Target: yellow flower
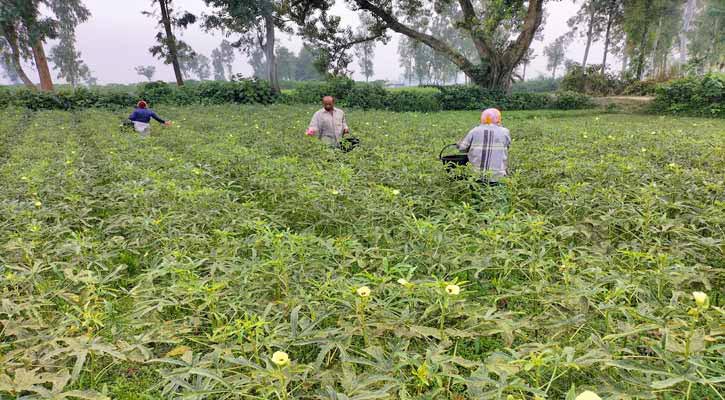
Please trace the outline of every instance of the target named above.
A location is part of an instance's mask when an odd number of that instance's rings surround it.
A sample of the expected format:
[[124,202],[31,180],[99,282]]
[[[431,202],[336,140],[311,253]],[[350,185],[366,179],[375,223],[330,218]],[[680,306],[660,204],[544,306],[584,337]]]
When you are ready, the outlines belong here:
[[591,391],[584,391],[575,398],[575,400],[601,400],[601,398],[595,393]]
[[406,286],[410,284],[406,279],[401,278],[396,281],[401,285]]
[[696,303],[699,307],[708,308],[709,306],[709,299],[707,293],[697,291],[692,293],[692,295]]
[[42,205],[43,204],[39,201],[35,201],[34,205],[37,207],[41,207]]
[[458,285],[452,284],[448,284],[445,289],[448,294],[452,296],[458,295],[460,292],[460,288]]
[[286,352],[278,351],[272,355],[272,362],[278,366],[282,367],[283,366],[287,365],[290,361],[289,356]]
[[365,297],[363,298],[370,296],[371,292],[370,288],[366,286],[361,286],[363,287],[358,288],[356,292],[361,297]]
[[398,194],[399,196],[400,192],[398,189],[396,189],[392,191],[392,194],[397,196]]

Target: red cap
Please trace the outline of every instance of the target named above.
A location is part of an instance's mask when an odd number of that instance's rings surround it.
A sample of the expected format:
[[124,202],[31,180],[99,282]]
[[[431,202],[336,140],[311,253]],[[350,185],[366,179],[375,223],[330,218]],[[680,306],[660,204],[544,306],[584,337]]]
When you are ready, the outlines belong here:
[[140,108],[144,109],[147,108],[147,103],[144,101],[142,100],[137,103],[137,107]]

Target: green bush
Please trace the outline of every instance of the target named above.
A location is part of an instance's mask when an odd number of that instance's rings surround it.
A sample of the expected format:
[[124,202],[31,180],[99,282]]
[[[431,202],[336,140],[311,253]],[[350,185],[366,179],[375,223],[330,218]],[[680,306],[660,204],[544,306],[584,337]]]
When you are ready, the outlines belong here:
[[341,77],[337,77],[324,81],[312,81],[300,83],[291,96],[294,102],[310,104],[315,104],[320,102],[324,96],[332,96],[341,101],[346,99],[356,85],[352,79]]
[[388,91],[386,103],[386,109],[391,111],[402,112],[411,111],[426,112],[441,111],[436,92],[432,92],[417,90],[397,90],[395,91]]
[[541,77],[536,79],[514,82],[511,89],[512,93],[547,93],[554,92],[558,90],[561,82],[561,78],[545,78]]
[[73,109],[93,107],[114,108],[131,107],[141,98],[152,104],[189,105],[201,104],[252,103],[318,104],[325,95],[332,95],[342,104],[348,107],[364,109],[385,109],[393,111],[406,111],[429,112],[445,110],[478,110],[494,106],[503,110],[527,110],[566,107],[566,109],[587,107],[591,103],[587,96],[566,95],[560,99],[552,95],[541,93],[517,93],[509,94],[487,90],[471,85],[462,85],[388,90],[377,84],[358,83],[346,78],[337,78],[322,82],[301,82],[296,91],[275,95],[267,82],[254,79],[245,79],[228,82],[213,81],[195,82],[180,87],[163,82],[153,82],[131,87],[121,87],[103,90],[82,88],[61,90],[53,93],[40,92],[16,88],[3,88],[0,92],[0,106],[15,105],[35,110],[46,109]]
[[621,93],[625,85],[624,81],[609,73],[601,71],[601,65],[590,65],[585,68],[578,64],[573,64],[568,67],[567,73],[562,79],[560,87],[561,91],[569,91],[598,96],[606,96]]
[[626,85],[623,90],[622,94],[630,96],[654,96],[657,86],[661,83],[659,81],[651,80],[647,80],[639,81],[635,80]]
[[382,86],[374,84],[357,84],[349,92],[344,102],[346,106],[364,109],[382,109],[386,108],[386,102],[388,94]]
[[590,108],[594,106],[594,104],[589,96],[580,93],[569,91],[563,91],[556,94],[555,99],[551,107],[551,108],[563,110],[568,110]]
[[252,79],[243,79],[229,82],[209,81],[188,84],[180,87],[162,82],[152,82],[140,86],[138,92],[139,97],[151,103],[158,103],[180,105],[238,103],[244,104],[253,103],[270,104],[275,102],[278,96],[273,93],[271,88],[267,81]]
[[709,74],[701,77],[690,77],[672,81],[657,87],[653,107],[655,111],[677,114],[684,114],[717,117],[721,118],[725,117],[725,107],[722,102],[725,97],[725,74]]
[[552,108],[557,108],[560,103],[567,107],[566,109],[577,108],[584,108],[592,106],[591,100],[588,96],[582,95],[574,96],[569,94],[566,101],[559,102],[558,98],[544,93],[515,93],[508,95],[501,92],[491,91],[474,86],[457,85],[453,86],[441,87],[438,101],[442,110],[477,110],[494,107],[504,110],[528,110]]

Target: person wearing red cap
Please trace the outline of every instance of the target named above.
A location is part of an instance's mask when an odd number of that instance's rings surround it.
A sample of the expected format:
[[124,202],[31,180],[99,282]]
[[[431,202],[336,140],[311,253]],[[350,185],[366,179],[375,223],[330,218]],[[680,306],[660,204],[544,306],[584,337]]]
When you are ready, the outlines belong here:
[[130,114],[129,120],[133,122],[135,130],[143,137],[149,136],[150,132],[150,122],[152,118],[166,126],[170,126],[172,121],[165,121],[158,116],[154,111],[148,108],[148,104],[142,100],[138,102],[137,107],[131,115]]

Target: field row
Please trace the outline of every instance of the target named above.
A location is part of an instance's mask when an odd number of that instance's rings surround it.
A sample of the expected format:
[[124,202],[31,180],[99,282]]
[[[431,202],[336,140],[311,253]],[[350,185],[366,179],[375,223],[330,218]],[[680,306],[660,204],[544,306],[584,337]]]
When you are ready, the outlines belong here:
[[[503,118],[514,139],[510,155],[513,174],[504,188],[483,189],[468,181],[451,181],[436,158],[442,146],[457,141],[477,122],[476,112],[416,113],[350,112],[349,123],[363,146],[345,155],[302,136],[314,108],[281,106],[221,106],[156,110],[176,123],[172,128],[153,127],[155,136],[145,140],[117,126],[124,116],[105,111],[59,112],[2,111],[0,130],[0,325],[0,395],[59,393],[127,399],[149,398],[417,399],[562,398],[589,388],[604,398],[722,399],[725,376],[723,314],[725,242],[725,131],[720,121],[577,112],[507,112]],[[691,295],[696,291],[707,293],[709,304],[697,305]],[[271,357],[275,352],[285,352],[291,362]]]

